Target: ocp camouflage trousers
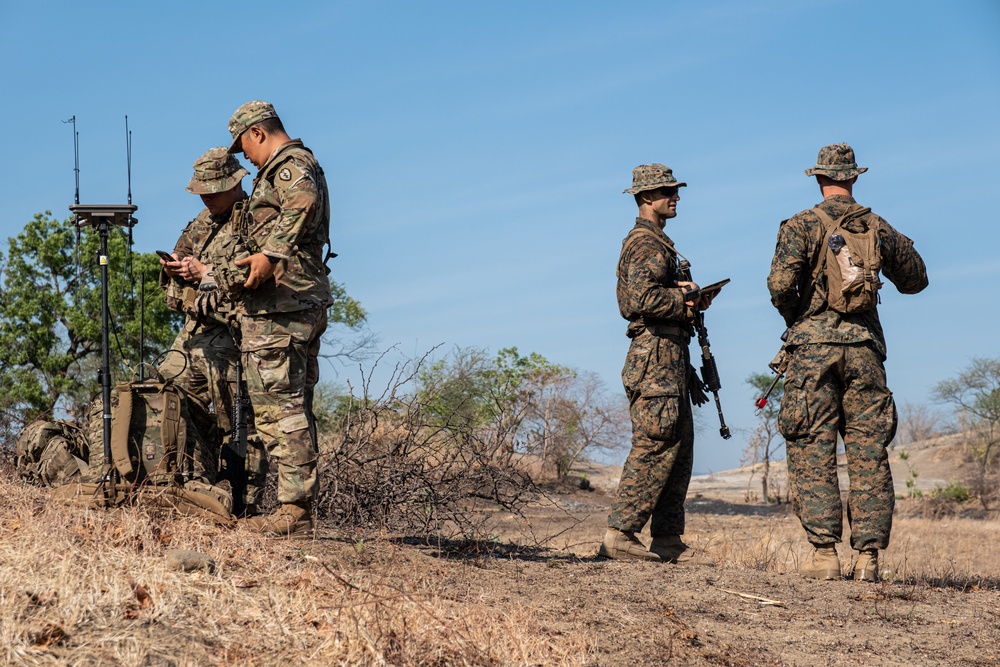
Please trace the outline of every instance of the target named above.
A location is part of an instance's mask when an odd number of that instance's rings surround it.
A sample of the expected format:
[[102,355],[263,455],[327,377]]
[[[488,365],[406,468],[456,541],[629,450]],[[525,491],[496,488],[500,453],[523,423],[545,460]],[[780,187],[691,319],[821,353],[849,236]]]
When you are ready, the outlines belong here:
[[242,350],[249,396],[253,405],[256,428],[270,456],[276,460],[278,468],[277,493],[279,503],[291,503],[316,499],[319,489],[317,469],[318,447],[311,402],[313,390],[319,379],[318,355],[322,336],[327,326],[326,310],[320,309],[268,315],[245,315],[241,317]]
[[855,344],[808,344],[794,348],[787,371],[783,398],[778,419],[779,430],[786,440],[788,470],[794,509],[812,544],[829,545],[842,541],[843,507],[837,472],[837,434],[843,435],[850,486],[847,507],[852,547],[858,550],[885,549],[889,543],[895,499],[887,449],[896,431],[897,415],[893,397],[887,386],[882,356],[868,343]]
[[632,420],[632,444],[608,519],[609,527],[628,532],[639,532],[649,520],[652,537],[683,534],[685,526],[684,503],[692,473],[694,433],[691,409],[687,388],[689,356],[687,347],[666,338],[656,337],[645,330],[633,338],[622,373],[624,387],[629,401]]
[[[233,403],[236,392],[236,366],[240,353],[230,331],[226,327],[216,324],[202,324],[188,316],[184,326],[158,368],[164,379],[172,379],[188,396],[189,412],[193,425],[212,448],[215,456],[219,456],[222,446],[231,436]],[[244,502],[258,504],[262,501],[268,466],[267,457],[262,445],[255,436],[253,413],[247,415],[248,439],[245,469],[247,476],[247,488]]]

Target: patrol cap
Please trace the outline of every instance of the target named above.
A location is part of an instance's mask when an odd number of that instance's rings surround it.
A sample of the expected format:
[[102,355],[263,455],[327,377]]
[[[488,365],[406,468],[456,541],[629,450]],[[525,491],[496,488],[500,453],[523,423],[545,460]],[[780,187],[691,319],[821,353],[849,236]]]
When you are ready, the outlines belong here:
[[252,126],[264,120],[278,117],[271,103],[254,99],[242,105],[234,112],[229,121],[228,128],[234,140],[229,149],[229,153],[237,153],[241,152],[239,141],[241,134]]
[[670,168],[662,164],[644,164],[633,169],[633,186],[622,193],[634,194],[663,187],[686,187],[686,183],[677,181]]
[[805,170],[806,176],[824,175],[834,180],[841,181],[848,180],[867,171],[867,167],[858,167],[853,149],[847,143],[840,143],[824,146],[819,152],[816,165],[812,168]]
[[242,178],[249,173],[224,146],[209,149],[193,163],[194,174],[186,188],[188,192],[199,195],[225,192],[239,185]]

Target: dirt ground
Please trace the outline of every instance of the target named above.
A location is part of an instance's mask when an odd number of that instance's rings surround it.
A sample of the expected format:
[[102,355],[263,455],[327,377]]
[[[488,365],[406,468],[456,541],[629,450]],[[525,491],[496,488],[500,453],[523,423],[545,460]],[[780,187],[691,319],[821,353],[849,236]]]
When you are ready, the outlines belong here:
[[[527,611],[537,630],[554,638],[584,634],[590,646],[582,665],[1000,665],[1000,579],[994,555],[987,564],[976,553],[926,552],[915,543],[927,542],[927,532],[940,533],[941,541],[962,544],[948,529],[948,522],[934,527],[925,519],[897,520],[896,540],[901,546],[884,554],[887,581],[875,585],[851,581],[819,582],[802,579],[793,569],[809,548],[788,506],[747,505],[705,497],[689,497],[687,541],[711,554],[720,564],[714,568],[608,561],[595,556],[610,500],[603,487],[588,491],[558,488],[529,512],[530,530],[513,518],[498,517],[497,545],[429,544],[406,540],[383,543],[368,554],[373,564],[382,559],[408,563],[413,571],[433,570],[442,595],[456,602]],[[956,527],[960,536],[983,528],[982,538],[996,545],[997,523],[980,522]],[[307,549],[321,555],[338,541],[312,542]],[[511,548],[508,539],[524,544],[541,539],[545,548]],[[842,546],[840,552],[846,569],[850,550]]]

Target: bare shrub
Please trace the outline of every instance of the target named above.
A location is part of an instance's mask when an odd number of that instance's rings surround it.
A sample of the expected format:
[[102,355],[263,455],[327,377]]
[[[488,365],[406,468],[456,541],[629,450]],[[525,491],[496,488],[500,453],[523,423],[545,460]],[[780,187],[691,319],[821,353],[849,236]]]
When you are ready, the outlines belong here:
[[[491,513],[498,509],[518,515],[536,493],[533,482],[521,466],[510,444],[521,416],[506,412],[504,403],[496,400],[487,420],[469,418],[466,404],[452,400],[436,400],[448,387],[423,385],[419,397],[413,386],[427,357],[397,365],[380,395],[372,394],[371,379],[378,363],[363,377],[359,396],[352,391],[341,399],[336,432],[321,442],[319,471],[324,484],[318,503],[318,515],[340,527],[378,529],[414,535],[475,538],[488,537],[487,525]],[[441,405],[451,405],[451,409],[442,413]]]

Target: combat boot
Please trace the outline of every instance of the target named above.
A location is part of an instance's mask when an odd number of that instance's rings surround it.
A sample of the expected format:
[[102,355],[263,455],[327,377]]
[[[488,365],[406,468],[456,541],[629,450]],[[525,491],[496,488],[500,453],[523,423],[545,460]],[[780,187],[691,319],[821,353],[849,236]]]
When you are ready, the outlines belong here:
[[853,574],[853,579],[858,581],[879,582],[879,578],[878,549],[868,550],[860,551],[854,565]]
[[660,561],[660,557],[656,554],[648,551],[638,539],[633,532],[620,531],[613,528],[608,528],[598,552],[598,556],[614,559],[629,560]]
[[712,567],[716,565],[715,561],[707,555],[686,545],[678,534],[653,538],[649,551],[658,555],[662,561],[678,564],[697,565]]
[[815,549],[808,560],[799,567],[799,572],[803,577],[822,580],[834,580],[842,578],[839,559],[834,545],[814,545]]
[[306,502],[284,504],[272,514],[251,517],[241,522],[251,530],[271,536],[299,538],[307,538],[311,536],[314,528],[311,513],[310,504]]

